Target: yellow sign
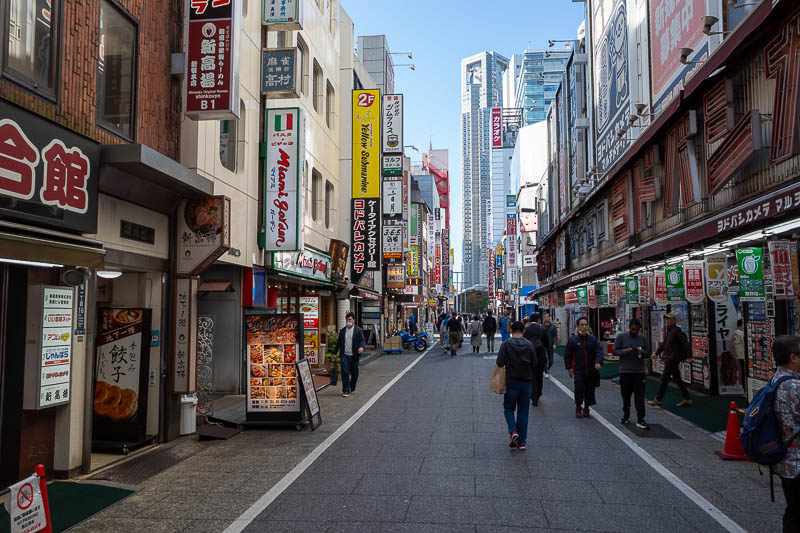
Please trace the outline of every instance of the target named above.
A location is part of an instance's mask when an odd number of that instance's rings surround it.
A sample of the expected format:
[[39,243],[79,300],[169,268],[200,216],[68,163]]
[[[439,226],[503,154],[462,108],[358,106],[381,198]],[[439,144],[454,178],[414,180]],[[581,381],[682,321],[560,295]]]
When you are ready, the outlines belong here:
[[407,277],[411,278],[415,278],[419,276],[419,270],[418,266],[419,262],[419,257],[418,246],[414,245],[409,247],[408,260]]
[[352,133],[353,146],[352,155],[352,199],[380,198],[380,181],[381,105],[380,92],[377,88],[367,90],[353,90],[352,95],[353,128]]

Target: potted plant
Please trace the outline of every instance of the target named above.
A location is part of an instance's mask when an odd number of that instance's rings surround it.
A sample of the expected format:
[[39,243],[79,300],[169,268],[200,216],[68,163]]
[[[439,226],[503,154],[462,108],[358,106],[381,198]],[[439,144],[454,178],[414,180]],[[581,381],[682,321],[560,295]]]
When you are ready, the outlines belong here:
[[338,379],[339,355],[334,353],[338,339],[338,332],[334,329],[327,332],[327,343],[326,354],[327,368],[328,372],[331,377],[331,385],[337,385]]

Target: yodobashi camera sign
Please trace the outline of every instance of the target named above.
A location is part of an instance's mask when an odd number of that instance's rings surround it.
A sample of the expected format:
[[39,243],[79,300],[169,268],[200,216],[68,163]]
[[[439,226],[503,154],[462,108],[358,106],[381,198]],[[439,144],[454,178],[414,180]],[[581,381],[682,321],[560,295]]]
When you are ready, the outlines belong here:
[[383,96],[383,139],[382,152],[385,154],[402,154],[403,148],[403,94],[387,94]]

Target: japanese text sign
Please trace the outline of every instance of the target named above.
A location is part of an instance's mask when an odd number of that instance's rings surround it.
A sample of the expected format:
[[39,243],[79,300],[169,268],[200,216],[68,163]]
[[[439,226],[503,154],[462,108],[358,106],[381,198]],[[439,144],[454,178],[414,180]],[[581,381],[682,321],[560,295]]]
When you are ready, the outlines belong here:
[[402,260],[403,244],[403,225],[391,225],[385,224],[383,227],[383,260]]
[[763,266],[763,252],[762,248],[742,248],[736,250],[739,281],[739,294],[742,301],[763,301],[765,297],[764,277]]
[[668,301],[666,279],[664,269],[657,269],[654,275],[654,300],[657,305],[665,305]]
[[173,323],[174,327],[174,351],[172,369],[172,385],[174,394],[190,394],[196,391],[197,373],[197,296],[199,285],[199,278],[178,277],[175,283],[175,314]]
[[728,294],[728,286],[726,277],[727,259],[726,254],[707,256],[705,259],[705,264],[706,292],[710,300],[717,302],[726,302]]
[[634,276],[625,276],[625,302],[630,305],[639,305],[639,282],[638,277]]
[[287,30],[292,29],[302,29],[300,25],[300,12],[302,0],[263,0],[262,24],[270,26],[271,29],[283,29]]
[[402,155],[385,155],[383,158],[383,176],[402,176]]
[[224,196],[214,196],[202,199],[183,200],[178,208],[179,217],[176,225],[177,229],[177,243],[178,251],[176,261],[176,269],[179,274],[198,274],[230,248],[230,199]]
[[381,266],[380,254],[381,224],[379,209],[380,198],[366,198],[360,199],[352,198],[352,219],[351,282],[355,283],[365,271],[371,271],[380,270]]
[[598,307],[598,303],[597,299],[596,288],[594,284],[587,286],[587,294],[588,306],[593,309]]
[[638,275],[639,293],[639,306],[649,306],[651,298],[651,281],[652,279],[650,273],[643,273]]
[[51,532],[51,526],[48,522],[46,510],[41,491],[41,487],[44,483],[44,479],[40,479],[37,475],[32,475],[10,486],[4,504],[10,519],[10,533],[30,533]]
[[491,113],[491,131],[492,147],[502,147],[502,108],[492,108]]
[[420,259],[418,246],[412,244],[409,248],[407,266],[407,278],[415,278],[419,277],[419,261]]
[[266,156],[264,164],[264,227],[265,233],[264,248],[268,251],[293,251],[302,249],[302,204],[300,197],[302,188],[300,168],[304,153],[302,115],[299,108],[266,109]]
[[685,289],[685,293],[686,299],[689,303],[698,304],[703,302],[705,297],[705,287],[704,276],[705,266],[704,261],[686,261],[683,265],[684,269]]
[[261,92],[269,98],[290,98],[299,96],[298,92],[297,57],[297,49],[292,47],[287,49],[271,49],[262,51]]
[[618,280],[608,280],[607,284],[608,298],[608,305],[611,307],[617,307],[619,303],[618,288]]
[[379,145],[381,137],[381,126],[380,92],[377,88],[369,90],[354,90],[352,94],[352,109],[353,121],[352,139],[353,143],[352,158],[352,198],[378,198],[380,194],[380,152]]
[[389,216],[402,215],[403,211],[403,204],[402,200],[403,194],[403,184],[401,178],[392,179],[386,176],[383,181],[383,214]]
[[684,301],[685,297],[683,265],[669,265],[665,267],[665,274],[667,297],[668,302],[679,302]]
[[383,137],[382,152],[385,154],[403,154],[403,94],[385,94],[383,97]]
[[773,278],[775,298],[779,300],[784,299],[792,300],[795,296],[794,287],[792,257],[796,257],[796,249],[792,249],[792,242],[787,240],[782,240],[778,241],[770,241],[768,245],[770,256],[770,262]]
[[586,286],[583,286],[576,289],[577,298],[577,302],[579,306],[588,306],[588,291]]

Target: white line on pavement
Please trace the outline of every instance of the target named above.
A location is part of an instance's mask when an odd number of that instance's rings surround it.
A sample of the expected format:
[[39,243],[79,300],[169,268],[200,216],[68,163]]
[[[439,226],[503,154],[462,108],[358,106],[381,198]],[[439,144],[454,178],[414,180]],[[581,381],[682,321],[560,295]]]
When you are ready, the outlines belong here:
[[[728,531],[734,533],[746,533],[746,531],[701,495],[659,462],[646,451],[596,411],[592,411],[592,417],[598,421],[630,448],[643,460],[656,471]],[[550,381],[557,385],[565,394],[574,399],[574,393],[551,374]]]
[[225,529],[224,533],[238,533],[242,531],[304,472],[376,402],[383,395],[424,357],[438,342],[438,340],[382,388],[364,405],[353,415],[307,456],[293,469],[288,473],[231,524]]

